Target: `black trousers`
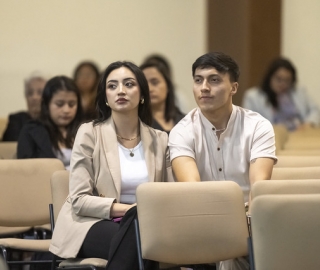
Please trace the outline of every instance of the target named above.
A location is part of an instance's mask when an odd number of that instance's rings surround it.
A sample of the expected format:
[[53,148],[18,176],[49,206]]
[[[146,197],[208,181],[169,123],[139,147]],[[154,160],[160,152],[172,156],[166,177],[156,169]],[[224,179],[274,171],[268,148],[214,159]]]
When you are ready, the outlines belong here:
[[[138,264],[138,258],[134,222],[137,217],[137,211],[136,207],[131,207],[127,212],[119,224],[109,220],[103,220],[96,223],[89,230],[77,256],[83,258],[88,258],[92,257],[101,258],[108,260],[107,269],[110,270],[132,270],[139,269]],[[145,268],[149,270],[155,270],[159,269],[158,263],[156,262],[145,260]]]

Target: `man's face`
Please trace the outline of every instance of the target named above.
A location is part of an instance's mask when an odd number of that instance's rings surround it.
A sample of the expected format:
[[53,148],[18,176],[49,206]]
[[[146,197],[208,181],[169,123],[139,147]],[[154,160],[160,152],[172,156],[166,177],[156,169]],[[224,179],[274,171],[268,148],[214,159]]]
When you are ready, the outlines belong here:
[[27,102],[28,111],[32,118],[36,118],[39,116],[41,107],[41,99],[43,90],[46,82],[44,80],[40,79],[32,79],[26,86],[25,94]]
[[232,96],[237,92],[238,84],[237,82],[231,82],[230,77],[228,73],[222,73],[218,72],[215,68],[203,68],[205,69],[196,68],[194,76],[193,91],[196,102],[199,107],[203,113],[212,113],[220,111],[224,111],[229,109],[232,103]]

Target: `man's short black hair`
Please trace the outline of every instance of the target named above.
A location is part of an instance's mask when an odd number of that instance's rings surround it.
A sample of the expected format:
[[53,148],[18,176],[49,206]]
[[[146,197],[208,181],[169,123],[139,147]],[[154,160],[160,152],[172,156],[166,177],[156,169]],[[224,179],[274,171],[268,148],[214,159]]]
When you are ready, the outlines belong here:
[[192,75],[194,76],[197,68],[203,69],[210,68],[214,68],[219,72],[224,73],[228,73],[232,82],[238,82],[240,71],[237,63],[229,56],[221,52],[211,52],[201,56],[193,63],[192,68]]

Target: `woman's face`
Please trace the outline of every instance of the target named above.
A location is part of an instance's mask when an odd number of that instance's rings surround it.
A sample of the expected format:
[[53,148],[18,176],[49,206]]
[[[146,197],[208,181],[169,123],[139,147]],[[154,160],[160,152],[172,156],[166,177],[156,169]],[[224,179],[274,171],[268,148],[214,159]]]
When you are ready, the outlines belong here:
[[157,105],[164,104],[166,100],[168,92],[168,90],[166,82],[164,78],[160,72],[154,67],[144,68],[143,72],[148,82],[150,94],[151,106],[155,106]]
[[49,104],[49,113],[51,118],[55,125],[59,127],[67,127],[73,120],[75,118],[78,107],[77,102],[77,97],[75,93],[70,91],[62,90],[58,90],[53,96]]
[[125,113],[132,112],[138,114],[138,108],[140,100],[140,88],[137,80],[134,74],[128,68],[124,67],[120,67],[120,68],[113,70],[109,75],[106,80],[106,95],[107,101],[112,111],[115,112]]
[[275,72],[271,78],[270,82],[270,86],[273,91],[277,94],[283,93],[289,90],[292,86],[293,81],[292,74],[289,70],[281,67]]
[[93,69],[89,66],[87,65],[85,65],[79,69],[77,76],[76,74],[75,82],[81,93],[82,92],[89,92],[93,90],[95,86],[97,79],[96,74]]

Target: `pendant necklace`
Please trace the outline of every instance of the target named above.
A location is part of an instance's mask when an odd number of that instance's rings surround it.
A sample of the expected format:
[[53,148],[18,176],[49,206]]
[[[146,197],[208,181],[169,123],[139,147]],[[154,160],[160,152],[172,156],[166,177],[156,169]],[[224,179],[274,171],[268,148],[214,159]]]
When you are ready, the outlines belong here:
[[129,149],[130,153],[129,155],[132,157],[134,156],[134,150],[136,149],[132,148],[134,149]]
[[[115,135],[120,139],[130,141],[132,141],[138,138],[139,136],[140,138],[140,134],[139,134],[136,136],[132,138],[125,138],[117,134]],[[135,147],[131,149],[126,148],[129,150],[130,154],[129,153],[130,157],[134,157],[134,155]]]

